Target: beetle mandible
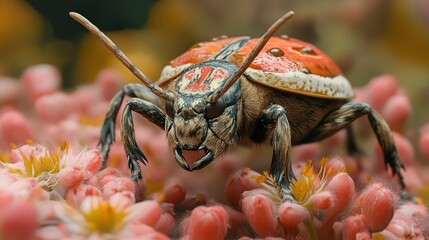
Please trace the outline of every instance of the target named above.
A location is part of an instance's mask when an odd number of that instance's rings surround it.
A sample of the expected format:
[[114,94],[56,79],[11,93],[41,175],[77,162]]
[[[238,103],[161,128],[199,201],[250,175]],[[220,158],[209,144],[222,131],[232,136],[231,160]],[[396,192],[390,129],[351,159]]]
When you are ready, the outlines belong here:
[[[142,178],[138,162],[147,163],[146,157],[136,144],[132,112],[138,113],[159,127],[165,130],[169,144],[176,160],[182,168],[191,171],[203,168],[217,157],[226,152],[242,141],[248,139],[258,144],[268,144],[274,149],[269,171],[275,181],[284,191],[284,200],[294,200],[289,190],[289,186],[294,176],[289,155],[291,146],[318,141],[332,135],[342,129],[347,128],[350,151],[357,149],[354,143],[350,124],[359,117],[366,115],[382,148],[385,164],[390,166],[394,175],[398,175],[402,197],[407,198],[403,177],[400,171],[404,167],[399,158],[390,129],[379,113],[365,103],[352,101],[353,91],[347,79],[343,77],[341,71],[326,55],[314,46],[305,42],[285,36],[279,37],[272,37],[278,28],[293,16],[294,12],[288,12],[270,27],[261,38],[237,37],[216,39],[212,41],[200,43],[172,61],[164,69],[158,82],[154,84],[143,74],[107,36],[85,18],[75,12],[69,14],[101,40],[134,75],[145,84],[126,84],[111,101],[103,124],[99,142],[104,168],[111,144],[115,139],[114,125],[121,105],[125,95],[131,98],[125,106],[120,123],[120,130],[132,179],[137,180]],[[189,152],[198,155],[198,159],[188,159]]]

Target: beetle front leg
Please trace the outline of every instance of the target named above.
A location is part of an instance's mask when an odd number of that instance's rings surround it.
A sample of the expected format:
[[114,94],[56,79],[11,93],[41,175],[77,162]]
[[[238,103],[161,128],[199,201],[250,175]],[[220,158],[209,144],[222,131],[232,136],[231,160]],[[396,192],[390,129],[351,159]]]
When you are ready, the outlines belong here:
[[121,128],[121,136],[123,141],[128,163],[131,173],[132,179],[136,181],[142,178],[140,169],[138,164],[138,160],[144,164],[146,164],[147,160],[144,154],[138,146],[136,142],[135,135],[134,125],[132,116],[132,112],[136,112],[140,114],[146,118],[160,127],[164,127],[165,123],[165,113],[156,105],[144,100],[137,98],[132,98],[126,105],[123,112],[122,116],[120,130]]
[[392,134],[387,124],[380,114],[371,108],[368,104],[360,102],[350,102],[345,104],[338,109],[328,114],[322,121],[317,128],[313,130],[304,142],[311,142],[321,140],[348,126],[355,120],[363,115],[367,115],[371,126],[383,151],[385,166],[389,165],[391,167],[393,175],[398,174],[399,184],[401,188],[401,193],[403,198],[408,198],[408,196],[402,174],[400,170],[404,167],[399,158]]
[[[145,87],[139,84],[127,84],[114,96],[109,105],[101,131],[101,133],[98,145],[101,147],[101,151],[102,163],[100,169],[105,168],[106,162],[110,148],[111,144],[115,141],[115,124],[118,113],[123,101],[124,96],[126,95],[129,97],[135,97],[149,101],[158,104],[158,100],[156,96]],[[162,125],[161,128],[165,128]]]
[[282,187],[284,201],[293,201],[294,199],[290,192],[290,184],[294,176],[289,155],[291,144],[291,137],[290,126],[284,108],[281,106],[276,104],[272,104],[262,111],[260,115],[254,132],[252,138],[253,141],[257,143],[269,142],[273,148],[273,154],[270,168],[270,172],[278,186]]

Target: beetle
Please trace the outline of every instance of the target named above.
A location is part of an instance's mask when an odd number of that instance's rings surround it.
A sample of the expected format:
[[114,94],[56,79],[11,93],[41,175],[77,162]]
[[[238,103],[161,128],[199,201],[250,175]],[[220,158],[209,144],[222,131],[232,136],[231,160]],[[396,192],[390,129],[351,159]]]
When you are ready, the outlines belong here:
[[103,124],[99,142],[104,168],[110,147],[115,139],[114,125],[125,95],[131,98],[126,104],[122,114],[120,130],[132,179],[137,180],[142,178],[138,161],[146,165],[147,159],[136,143],[132,112],[138,113],[159,127],[165,130],[168,142],[179,165],[186,170],[191,171],[203,168],[220,155],[230,150],[239,143],[249,139],[258,144],[268,144],[273,148],[273,154],[269,172],[277,185],[283,189],[285,201],[294,200],[288,188],[294,177],[289,156],[291,146],[318,141],[332,135],[342,129],[347,128],[350,152],[358,151],[353,139],[350,124],[359,117],[366,115],[383,151],[385,165],[391,167],[393,175],[397,174],[402,196],[407,197],[403,177],[400,170],[404,167],[399,158],[390,129],[379,113],[365,103],[353,101],[353,89],[337,65],[316,47],[308,43],[287,36],[273,37],[277,29],[295,14],[289,11],[272,25],[261,38],[239,37],[221,38],[197,44],[171,62],[163,70],[159,81],[153,84],[125,55],[107,36],[85,18],[75,12],[69,14],[101,40],[134,75],[145,84],[127,84],[112,98]]

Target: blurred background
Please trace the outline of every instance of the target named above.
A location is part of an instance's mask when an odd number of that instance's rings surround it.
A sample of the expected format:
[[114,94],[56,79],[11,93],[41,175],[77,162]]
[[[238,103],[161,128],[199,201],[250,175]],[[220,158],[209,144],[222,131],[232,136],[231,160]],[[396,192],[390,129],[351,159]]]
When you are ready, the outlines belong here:
[[110,37],[151,80],[156,81],[163,67],[171,60],[196,43],[223,35],[232,36],[240,35],[261,36],[270,25],[286,12],[292,10],[296,13],[295,17],[278,31],[277,35],[286,34],[315,44],[335,61],[343,70],[354,87],[364,86],[372,77],[383,74],[391,74],[396,77],[400,85],[411,99],[414,111],[409,124],[417,126],[429,120],[429,111],[426,105],[429,98],[429,0],[423,0],[302,0],[298,1],[286,0],[216,0],[124,0],[120,1],[108,0],[76,0],[72,1],[60,0],[0,0],[0,76],[10,76],[18,79],[26,67],[34,64],[47,63],[57,66],[62,71],[64,87],[69,89],[81,84],[94,81],[99,71],[107,67],[113,67],[119,71],[124,82],[137,81],[105,47],[68,16],[68,12],[73,11],[81,13],[94,23]]

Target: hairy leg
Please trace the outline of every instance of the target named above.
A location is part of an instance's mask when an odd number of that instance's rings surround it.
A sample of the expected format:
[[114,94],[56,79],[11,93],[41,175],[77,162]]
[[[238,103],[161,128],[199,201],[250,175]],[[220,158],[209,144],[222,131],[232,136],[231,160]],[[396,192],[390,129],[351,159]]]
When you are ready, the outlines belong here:
[[273,155],[270,168],[270,172],[278,186],[282,188],[284,195],[284,201],[292,201],[294,199],[289,190],[289,186],[294,176],[289,155],[291,144],[291,136],[289,123],[287,119],[285,109],[281,106],[276,104],[272,104],[262,111],[259,117],[256,129],[252,136],[252,140],[257,143],[269,142],[273,149]]
[[150,121],[161,127],[165,125],[165,113],[156,105],[144,100],[137,98],[132,98],[126,105],[123,112],[122,116],[120,130],[121,128],[121,135],[127,157],[128,165],[131,171],[131,175],[132,179],[136,181],[142,178],[140,169],[138,165],[138,160],[144,164],[146,164],[147,160],[144,154],[138,146],[136,142],[135,135],[134,124],[132,116],[132,112],[137,112]]
[[392,134],[387,124],[380,114],[371,108],[368,104],[360,102],[350,102],[345,104],[338,109],[333,111],[326,116],[318,126],[317,128],[313,130],[310,134],[303,142],[312,142],[321,140],[344,128],[349,127],[350,124],[361,116],[367,115],[371,126],[383,151],[385,166],[389,165],[391,167],[393,175],[398,174],[399,184],[401,188],[401,194],[403,198],[408,198],[405,185],[402,174],[400,170],[404,167],[399,158]]
[[[123,101],[125,96],[139,98],[153,103],[158,106],[158,98],[144,86],[140,84],[127,84],[117,93],[111,101],[109,105],[101,131],[100,139],[98,144],[101,149],[102,163],[100,168],[102,169],[105,167],[107,159],[111,144],[115,141],[115,124],[118,113]],[[159,126],[163,128],[165,126]]]

